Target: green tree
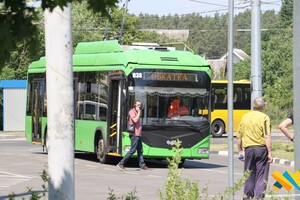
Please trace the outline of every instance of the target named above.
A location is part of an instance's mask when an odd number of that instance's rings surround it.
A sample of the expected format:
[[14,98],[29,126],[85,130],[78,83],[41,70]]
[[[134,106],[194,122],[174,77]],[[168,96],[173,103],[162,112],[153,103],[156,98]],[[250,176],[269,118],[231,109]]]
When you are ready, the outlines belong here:
[[250,80],[251,72],[251,61],[252,60],[248,59],[247,60],[239,62],[235,64],[234,64],[233,68],[234,76],[234,80],[240,80],[244,79],[246,80]]
[[[7,0],[0,0],[0,43],[2,44],[2,48],[0,50],[0,69],[3,68],[5,62],[9,60],[11,55],[11,51],[17,48],[18,43],[26,41],[29,51],[35,51],[38,46],[38,35],[37,31],[38,29],[37,16],[38,10],[32,7],[30,7],[26,4],[26,0],[19,0],[15,1]],[[108,1],[104,0],[87,0],[88,8],[91,9],[95,12],[99,12],[105,16],[109,16],[107,8],[112,7],[116,7],[117,0],[112,0]],[[64,7],[68,3],[73,1],[71,0],[42,0],[42,10],[48,8],[52,10],[57,6]]]
[[28,44],[25,43],[27,42],[20,42],[17,46],[16,50],[13,50],[11,53],[10,59],[2,70],[1,74],[0,75],[0,80],[6,79],[7,80],[14,79],[19,80],[26,79],[27,75],[27,67],[32,61],[31,56],[31,52],[29,52],[28,47],[29,49]]
[[279,14],[280,19],[281,23],[282,28],[283,27],[287,27],[292,25],[293,21],[293,4],[294,0],[282,0],[282,4]]
[[10,51],[10,56],[8,57],[6,62],[1,66],[0,80],[6,79],[7,80],[14,79],[18,80],[22,79],[26,79],[27,75],[27,69],[29,65],[32,61],[37,60],[42,56],[45,54],[45,45],[44,39],[45,41],[44,32],[44,27],[40,25],[43,21],[43,13],[41,9],[40,8],[37,12],[36,17],[36,22],[40,26],[36,26],[37,30],[35,34],[36,40],[36,44],[35,51],[31,51],[33,50],[31,44],[30,45],[31,42],[27,40],[19,41],[16,42],[16,48]]
[[[269,102],[270,107],[275,107],[281,110],[289,110],[293,105],[293,94],[292,90],[293,86],[293,64],[292,55],[293,51],[292,38],[292,29],[289,29],[289,31],[274,35],[270,39],[267,46],[262,50],[262,60],[263,80],[263,84],[264,94]],[[286,113],[283,112],[285,116]]]
[[103,27],[105,27],[106,19],[99,13],[94,13],[93,11],[88,9],[88,5],[87,1],[84,1],[80,2],[74,2],[72,5],[72,33],[73,45],[75,48],[79,41],[80,42],[98,41],[102,40],[104,32]]

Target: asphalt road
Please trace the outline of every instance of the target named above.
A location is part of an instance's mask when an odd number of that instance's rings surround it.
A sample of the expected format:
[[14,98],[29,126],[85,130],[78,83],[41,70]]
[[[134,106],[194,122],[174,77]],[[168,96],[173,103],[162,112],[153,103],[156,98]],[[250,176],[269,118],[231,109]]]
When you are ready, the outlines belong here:
[[[153,162],[147,162],[152,169],[151,171],[139,171],[136,160],[131,160],[126,172],[118,170],[115,165],[105,165],[98,163],[94,155],[79,153],[75,153],[75,200],[87,199],[92,200],[107,199],[110,188],[114,190],[114,194],[119,198],[136,189],[136,195],[142,200],[154,200],[159,199],[158,190],[164,186],[168,173],[168,169],[165,163]],[[13,192],[16,194],[17,199],[29,199],[28,186],[34,191],[39,192],[43,190],[42,186],[43,182],[40,176],[43,169],[47,169],[47,154],[42,152],[42,147],[29,144],[22,138],[16,138],[12,139],[0,139],[0,200],[7,199],[7,195]],[[182,174],[182,178],[189,178],[193,181],[198,181],[200,193],[207,183],[208,185],[208,193],[210,197],[214,196],[225,188],[228,182],[228,157],[212,154],[208,160],[186,160]],[[294,171],[293,167],[272,163],[270,171],[269,185],[272,185],[275,181],[270,175],[277,169],[282,173],[287,170]],[[234,157],[234,179],[236,180],[242,177],[243,163]],[[234,199],[242,199],[242,192],[237,192]],[[285,195],[289,193],[282,189],[275,195]],[[46,195],[45,199],[49,198]]]

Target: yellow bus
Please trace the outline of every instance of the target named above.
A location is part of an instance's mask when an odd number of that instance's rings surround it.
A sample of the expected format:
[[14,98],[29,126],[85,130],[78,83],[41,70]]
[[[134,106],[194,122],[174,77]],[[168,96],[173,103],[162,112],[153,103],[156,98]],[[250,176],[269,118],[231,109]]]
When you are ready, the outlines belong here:
[[[211,132],[213,137],[220,137],[228,131],[228,119],[227,96],[227,88],[228,80],[212,80],[212,88],[214,89],[215,97],[215,106],[214,110],[211,114]],[[234,103],[233,108],[233,132],[237,131],[238,126],[240,122],[240,120],[243,115],[251,110],[251,96],[250,81],[244,80],[234,81],[233,84],[234,95],[233,98]]]

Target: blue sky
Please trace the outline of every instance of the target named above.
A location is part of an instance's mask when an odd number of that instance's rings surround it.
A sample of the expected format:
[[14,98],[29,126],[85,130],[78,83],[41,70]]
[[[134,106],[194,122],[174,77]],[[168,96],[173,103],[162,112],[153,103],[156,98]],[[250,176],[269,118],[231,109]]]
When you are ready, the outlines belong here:
[[[141,13],[156,14],[160,16],[169,14],[173,15],[176,13],[179,15],[193,13],[198,13],[204,16],[207,15],[214,15],[216,11],[222,13],[226,13],[228,9],[228,0],[168,0],[129,0],[128,7],[129,13],[135,14],[137,15]],[[261,11],[270,10],[274,9],[277,13],[280,10],[281,0],[261,0]],[[244,11],[246,8],[251,9],[250,0],[234,0],[235,9],[235,13]],[[121,0],[119,4],[121,6],[124,4],[125,0]]]

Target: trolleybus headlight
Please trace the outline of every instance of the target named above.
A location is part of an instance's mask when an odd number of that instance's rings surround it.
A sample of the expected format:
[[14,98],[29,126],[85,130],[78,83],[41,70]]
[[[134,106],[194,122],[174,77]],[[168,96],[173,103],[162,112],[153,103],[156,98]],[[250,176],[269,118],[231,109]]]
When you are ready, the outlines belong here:
[[124,146],[124,151],[126,152],[130,151],[131,146]]
[[198,154],[209,154],[209,150],[205,148],[199,148],[198,150]]

